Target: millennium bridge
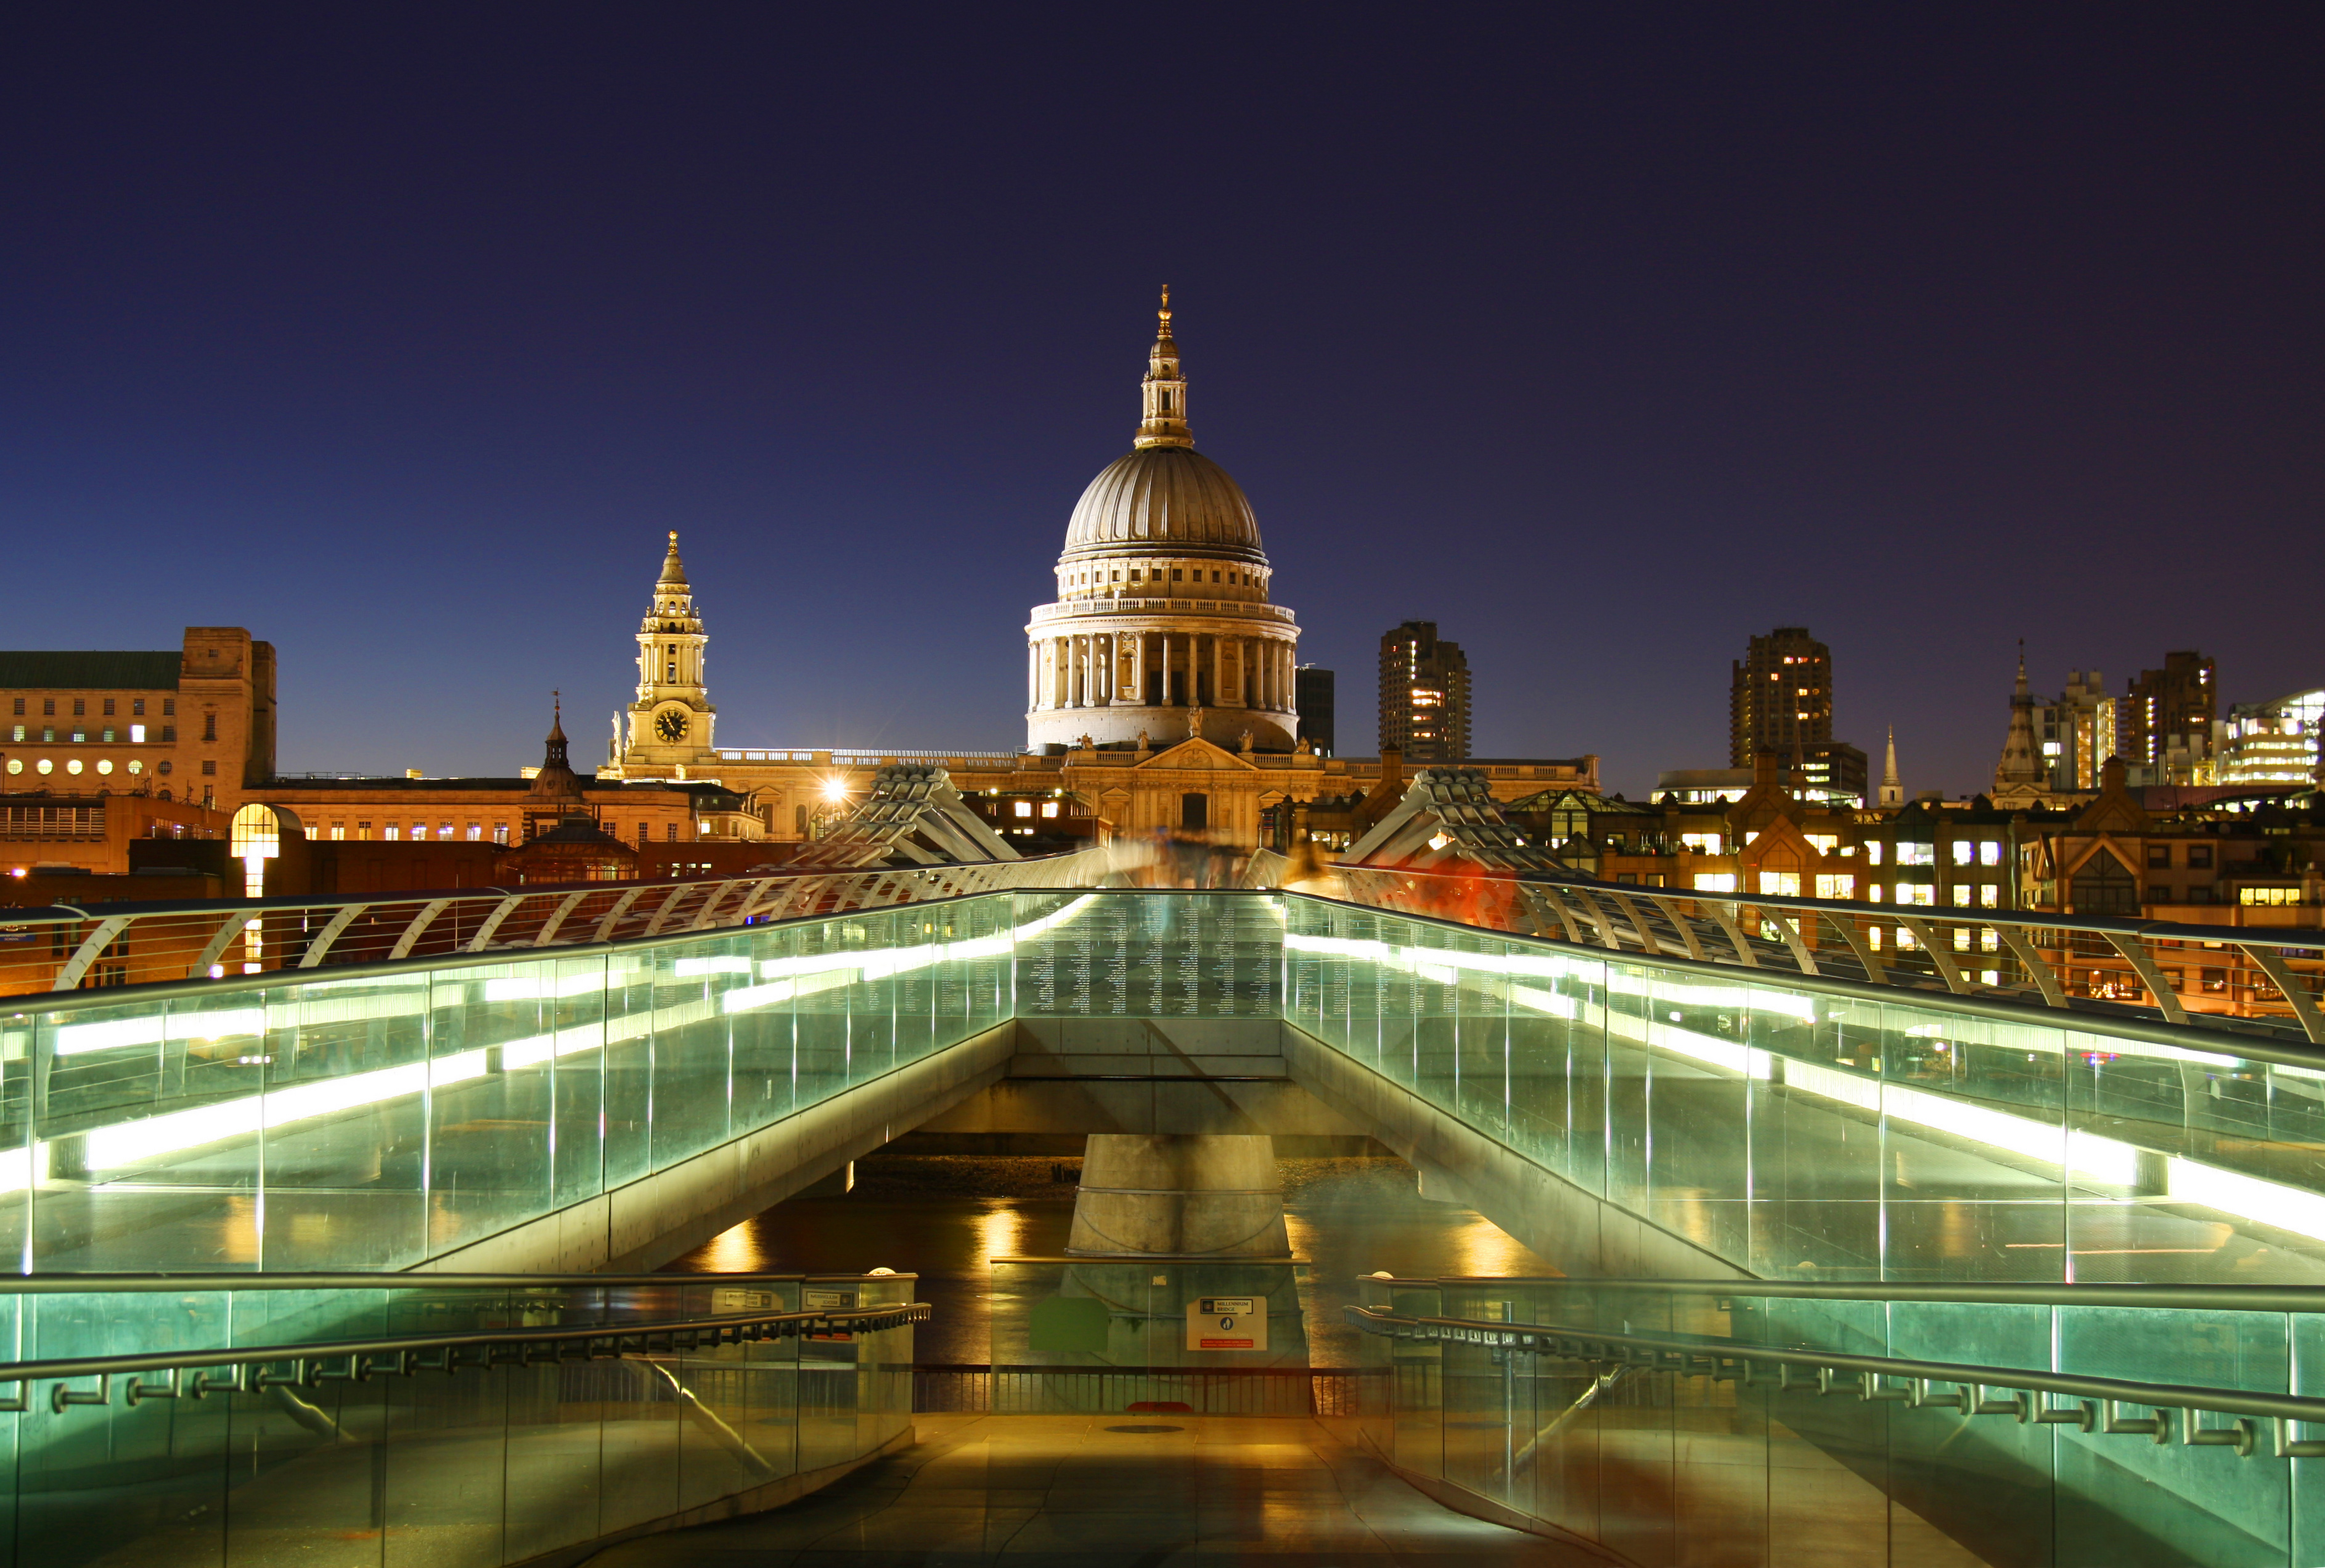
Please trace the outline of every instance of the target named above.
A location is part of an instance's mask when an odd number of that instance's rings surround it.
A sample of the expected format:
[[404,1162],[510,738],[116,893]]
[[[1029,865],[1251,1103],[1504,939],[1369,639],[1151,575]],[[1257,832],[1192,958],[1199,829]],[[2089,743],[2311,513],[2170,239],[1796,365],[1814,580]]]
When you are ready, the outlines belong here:
[[[2325,1044],[2317,951],[2289,933],[1609,886],[1570,874],[1510,830],[1477,781],[1440,769],[1336,866],[1255,856],[1231,887],[1177,886],[1170,858],[1120,847],[1022,860],[960,809],[940,769],[894,768],[853,822],[795,863],[738,879],[17,912],[0,937],[0,1228],[18,1269],[0,1289],[6,1564],[675,1562],[734,1549],[811,1560],[1095,1562],[1315,1547],[1313,1561],[2308,1564],[2325,1561]],[[968,1396],[913,1369],[912,1273],[694,1276],[657,1267],[911,1131],[928,1128],[1116,1139],[1116,1241],[1077,1249],[1094,1333],[1012,1380],[996,1361]],[[1116,1331],[1240,1303],[1278,1342],[1303,1343],[1297,1299],[1249,1282],[1274,1263],[1214,1233],[1270,1206],[1242,1160],[1250,1139],[1369,1137],[1563,1271],[1553,1278],[1365,1278],[1347,1313],[1364,1358],[1338,1369],[1123,1342]],[[2191,957],[2234,976],[2236,1010],[2195,1015],[2163,976]]]

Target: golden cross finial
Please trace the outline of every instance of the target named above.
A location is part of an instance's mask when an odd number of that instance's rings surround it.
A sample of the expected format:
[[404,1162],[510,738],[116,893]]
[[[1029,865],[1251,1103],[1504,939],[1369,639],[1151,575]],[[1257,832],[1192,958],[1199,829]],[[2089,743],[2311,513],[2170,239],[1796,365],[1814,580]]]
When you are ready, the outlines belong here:
[[670,543],[673,548],[676,544],[678,540],[678,532],[674,529],[670,531],[668,535]]

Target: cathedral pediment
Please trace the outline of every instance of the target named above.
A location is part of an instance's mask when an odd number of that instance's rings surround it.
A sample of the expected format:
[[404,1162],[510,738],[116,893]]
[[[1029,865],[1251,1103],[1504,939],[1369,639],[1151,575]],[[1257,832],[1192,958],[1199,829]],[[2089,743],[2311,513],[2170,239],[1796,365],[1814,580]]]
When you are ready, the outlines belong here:
[[1207,770],[1230,768],[1256,771],[1251,761],[1200,738],[1191,738],[1135,765],[1135,771],[1165,770]]

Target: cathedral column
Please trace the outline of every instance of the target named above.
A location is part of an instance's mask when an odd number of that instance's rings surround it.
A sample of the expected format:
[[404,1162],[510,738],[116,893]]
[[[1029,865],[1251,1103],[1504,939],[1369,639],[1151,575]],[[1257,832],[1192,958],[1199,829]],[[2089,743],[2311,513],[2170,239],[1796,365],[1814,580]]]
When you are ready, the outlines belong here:
[[1039,707],[1039,666],[1038,662],[1039,654],[1038,645],[1029,640],[1028,650],[1028,712]]
[[1171,637],[1165,631],[1158,636],[1161,680],[1161,706],[1172,706],[1172,689],[1171,656]]
[[1134,704],[1143,706],[1146,700],[1146,634],[1143,629],[1134,634],[1133,658],[1135,689]]
[[1211,640],[1211,656],[1212,694],[1214,705],[1218,705],[1223,701],[1225,691],[1223,682],[1224,663],[1223,647],[1226,639],[1215,634]]
[[1071,670],[1072,707],[1079,708],[1088,707],[1088,638],[1083,635],[1077,635],[1072,638]]

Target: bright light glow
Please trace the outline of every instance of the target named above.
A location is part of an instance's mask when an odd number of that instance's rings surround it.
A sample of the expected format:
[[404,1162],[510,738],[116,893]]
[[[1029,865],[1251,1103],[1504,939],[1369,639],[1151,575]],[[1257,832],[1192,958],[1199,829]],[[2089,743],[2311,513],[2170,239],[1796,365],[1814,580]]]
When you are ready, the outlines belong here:
[[821,792],[824,800],[830,803],[836,803],[843,799],[847,793],[846,785],[843,780],[835,776],[827,779],[822,785]]

